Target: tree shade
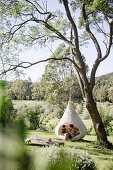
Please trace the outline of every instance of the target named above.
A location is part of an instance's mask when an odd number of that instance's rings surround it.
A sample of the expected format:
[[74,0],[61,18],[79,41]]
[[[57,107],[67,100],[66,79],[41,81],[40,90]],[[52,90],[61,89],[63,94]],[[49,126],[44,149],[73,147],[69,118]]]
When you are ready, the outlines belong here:
[[79,133],[77,134],[75,134],[75,136],[68,140],[73,141],[78,140],[82,138],[86,135],[87,131],[86,127],[80,118],[78,114],[74,109],[72,105],[70,99],[67,106],[67,107],[60,121],[56,127],[55,129],[55,133],[60,139],[65,140],[65,136],[60,133],[60,130],[62,126],[63,125],[67,126],[66,127],[70,125],[71,124],[75,125],[73,126],[76,127],[77,127],[79,131]]

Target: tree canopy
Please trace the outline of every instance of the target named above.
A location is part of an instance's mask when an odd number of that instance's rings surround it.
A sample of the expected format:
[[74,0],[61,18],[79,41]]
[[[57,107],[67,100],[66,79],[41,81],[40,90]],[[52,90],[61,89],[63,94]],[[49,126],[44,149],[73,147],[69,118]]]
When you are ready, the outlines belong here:
[[[71,1],[64,1],[62,0],[58,2],[65,4],[64,6],[67,16],[58,10],[54,12],[48,12],[47,4],[46,1],[38,1],[22,0],[24,1],[18,0],[15,1],[11,0],[7,1],[5,0],[1,0],[0,4],[1,8],[0,11],[1,21],[1,29],[0,33],[1,39],[0,43],[2,52],[1,55],[1,59],[4,64],[4,74],[6,70],[16,69],[18,65],[18,67],[28,67],[32,66],[32,63],[21,63],[15,62],[15,57],[19,51],[23,46],[21,45],[30,46],[38,44],[42,45],[41,46],[50,41],[54,41],[55,39],[59,39],[64,41],[73,49],[72,52],[74,54],[74,61],[76,57],[78,61],[75,67],[80,71],[79,67],[83,69],[85,65],[80,60],[77,56],[76,51],[80,53],[80,49],[79,45],[84,45],[88,39],[92,39],[97,50],[97,58],[95,59],[95,63],[91,73],[92,80],[94,77],[97,68],[100,62],[104,60],[108,55],[110,51],[110,48],[112,44],[112,30],[113,20],[112,22],[113,14],[113,7],[111,1],[105,0],[101,1],[97,0],[83,0],[85,1],[78,0],[74,1],[70,0]],[[103,56],[102,53],[101,48],[94,34],[95,29],[98,33],[103,34],[103,39],[106,50],[105,54]],[[106,21],[108,27],[104,26]],[[10,67],[7,67],[7,63],[11,65]],[[79,26],[80,32],[76,27]],[[76,49],[74,48],[76,43]],[[75,25],[78,21],[80,22]]]
[[[111,0],[75,0],[77,1],[69,0],[58,0],[64,6],[64,12],[60,11],[50,12],[47,5],[46,1],[38,0],[40,1],[32,0],[7,0],[1,0],[0,5],[1,6],[0,13],[2,23],[0,27],[1,31],[0,33],[1,41],[0,39],[1,52],[3,51],[1,58],[4,68],[2,74],[15,69],[19,67],[23,68],[27,68],[35,64],[53,59],[59,61],[63,60],[67,60],[71,62],[73,66],[74,72],[76,74],[82,93],[83,97],[86,102],[86,107],[89,112],[92,119],[97,136],[98,140],[103,140],[101,141],[107,142],[107,138],[103,123],[98,111],[93,95],[93,89],[95,85],[95,76],[97,69],[101,62],[105,60],[109,56],[112,44],[113,44],[113,6]],[[17,60],[13,60],[13,56],[15,58],[13,51],[15,52],[21,49],[22,46],[33,46],[44,45],[50,41],[53,41],[57,39],[61,40],[65,43],[70,47],[70,56],[63,56],[60,58],[54,57],[32,63],[33,62],[14,62]],[[85,45],[88,40],[92,40],[92,41],[97,53],[95,56],[94,61],[89,77],[87,77],[87,69],[85,61],[85,57],[82,53],[82,45]],[[103,43],[105,49],[104,51],[100,43]],[[98,38],[98,34],[103,38],[100,39]],[[17,50],[11,50],[16,46]],[[9,51],[9,56],[7,53],[7,48]],[[10,66],[8,65],[10,62]]]

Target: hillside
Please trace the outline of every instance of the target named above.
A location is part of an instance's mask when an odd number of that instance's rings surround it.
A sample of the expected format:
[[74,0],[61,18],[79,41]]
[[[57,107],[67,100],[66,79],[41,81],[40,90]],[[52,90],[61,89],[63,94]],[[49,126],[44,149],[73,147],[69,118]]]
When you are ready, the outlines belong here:
[[101,75],[103,76],[96,77],[96,81],[94,89],[94,96],[96,101],[103,102],[108,101],[113,103],[113,73],[108,73],[110,74]]
[[112,80],[113,82],[113,72],[111,73],[107,73],[107,74],[96,77],[96,79],[97,81],[106,82],[110,80]]

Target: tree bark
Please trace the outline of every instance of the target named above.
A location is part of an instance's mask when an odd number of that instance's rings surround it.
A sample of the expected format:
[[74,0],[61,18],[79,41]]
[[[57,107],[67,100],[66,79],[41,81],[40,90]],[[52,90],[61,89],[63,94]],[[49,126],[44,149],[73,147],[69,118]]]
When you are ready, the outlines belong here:
[[89,112],[90,115],[94,126],[95,131],[97,136],[97,140],[104,141],[102,142],[108,143],[106,132],[101,118],[97,108],[97,105],[93,97],[92,90],[88,89],[89,90],[85,90],[86,100],[86,107]]

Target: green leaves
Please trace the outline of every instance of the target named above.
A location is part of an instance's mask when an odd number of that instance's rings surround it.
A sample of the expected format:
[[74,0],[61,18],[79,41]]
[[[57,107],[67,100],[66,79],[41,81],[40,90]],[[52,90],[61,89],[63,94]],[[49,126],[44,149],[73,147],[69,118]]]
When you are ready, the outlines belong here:
[[109,0],[92,0],[94,1],[90,0],[92,1],[88,0],[87,2],[87,0],[84,2],[90,6],[88,7],[94,11],[101,12],[111,18],[112,16],[113,18],[113,6],[111,1]]

